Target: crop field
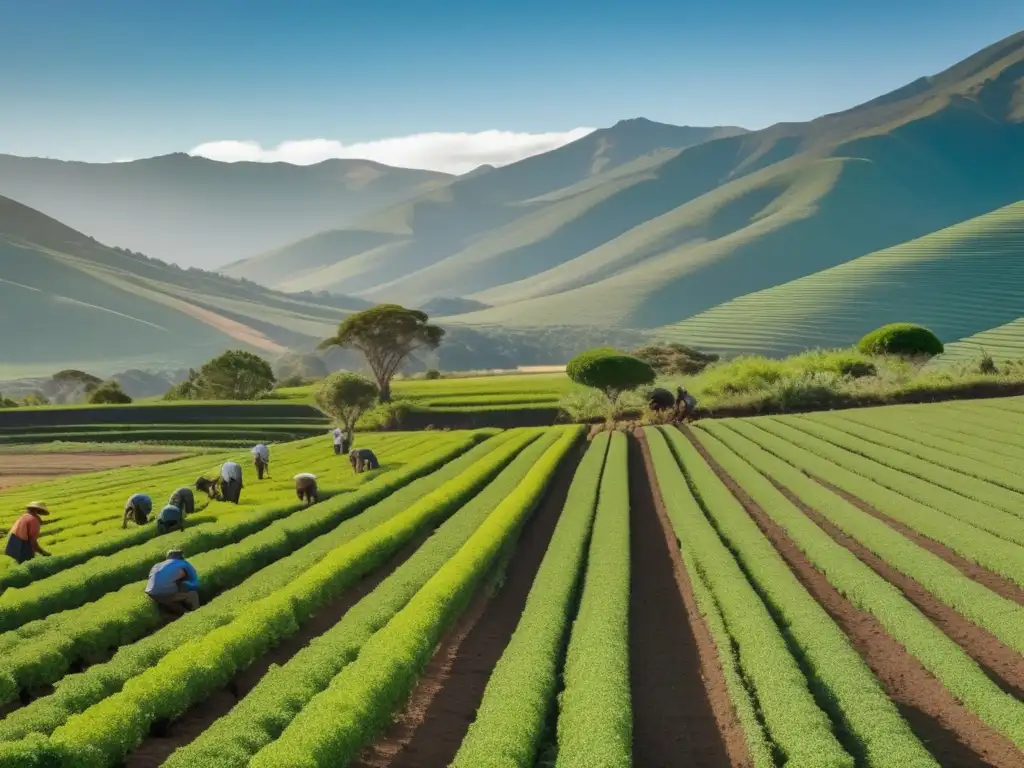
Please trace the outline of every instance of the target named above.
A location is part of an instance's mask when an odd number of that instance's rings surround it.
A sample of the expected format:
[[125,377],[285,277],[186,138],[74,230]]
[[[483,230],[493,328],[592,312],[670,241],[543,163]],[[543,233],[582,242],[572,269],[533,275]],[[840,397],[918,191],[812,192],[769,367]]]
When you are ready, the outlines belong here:
[[[381,457],[382,469],[356,477],[324,437],[272,446],[272,479],[257,481],[247,463],[242,505],[204,504],[184,531],[156,538],[151,527],[120,529],[122,505],[132,492],[149,489],[157,507],[170,492],[238,452],[81,475],[0,493],[0,516],[7,523],[29,499],[44,498],[55,512],[44,524],[44,543],[55,555],[0,570],[0,768],[390,766],[625,768],[629,766],[895,766],[1022,766],[1024,750],[1024,398],[742,419],[703,420],[685,429],[666,426],[597,434],[588,443],[580,426],[359,435]],[[142,592],[148,570],[171,544],[181,546],[201,576],[202,607],[176,620],[165,619]],[[296,504],[290,476],[303,470],[317,473],[329,498],[307,509]]]

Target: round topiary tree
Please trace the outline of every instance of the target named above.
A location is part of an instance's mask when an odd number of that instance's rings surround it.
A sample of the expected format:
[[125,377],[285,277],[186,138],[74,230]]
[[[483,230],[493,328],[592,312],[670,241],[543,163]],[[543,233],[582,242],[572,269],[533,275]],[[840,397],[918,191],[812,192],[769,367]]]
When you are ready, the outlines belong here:
[[930,357],[940,354],[944,351],[943,343],[930,329],[911,323],[893,323],[881,327],[865,335],[858,343],[857,348],[866,355],[892,355],[904,357]]
[[320,409],[331,417],[349,436],[353,433],[356,423],[363,412],[371,408],[379,394],[378,385],[364,377],[354,373],[337,372],[323,379],[315,390],[315,400]]
[[576,383],[602,391],[608,399],[612,416],[618,399],[623,392],[632,390],[652,383],[656,377],[655,371],[651,365],[637,358],[612,348],[604,347],[584,352],[572,359],[566,367],[566,374]]

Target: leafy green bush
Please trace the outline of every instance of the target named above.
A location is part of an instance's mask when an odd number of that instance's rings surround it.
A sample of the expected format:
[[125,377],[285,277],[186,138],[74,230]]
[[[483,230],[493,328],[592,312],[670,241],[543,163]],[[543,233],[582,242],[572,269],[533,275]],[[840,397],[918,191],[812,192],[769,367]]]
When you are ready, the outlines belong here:
[[569,377],[576,383],[603,391],[613,404],[621,393],[652,383],[657,376],[651,365],[637,358],[614,349],[605,347],[583,352],[568,363],[566,371]]
[[124,392],[118,382],[112,380],[104,382],[92,391],[88,399],[89,404],[128,404],[132,403],[132,398]]
[[365,377],[353,373],[337,372],[324,379],[315,389],[315,399],[319,408],[331,417],[350,434],[363,412],[371,408],[379,393],[377,385]]
[[441,373],[436,369],[428,369],[423,376],[427,380],[436,380],[441,378]]
[[659,375],[693,375],[703,370],[709,365],[719,360],[719,355],[711,353],[705,353],[690,347],[677,343],[672,343],[648,345],[634,351],[634,356],[648,363],[656,370]]
[[904,357],[934,356],[942,353],[944,349],[942,342],[932,331],[922,326],[910,323],[893,323],[881,327],[865,335],[858,343],[857,347],[863,353],[873,355],[892,355]]

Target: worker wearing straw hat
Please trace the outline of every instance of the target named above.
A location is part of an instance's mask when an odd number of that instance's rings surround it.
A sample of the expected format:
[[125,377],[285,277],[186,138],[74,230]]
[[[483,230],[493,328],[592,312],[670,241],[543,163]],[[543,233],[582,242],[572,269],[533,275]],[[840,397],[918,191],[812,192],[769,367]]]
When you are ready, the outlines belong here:
[[11,528],[5,552],[19,564],[25,563],[33,558],[36,553],[48,558],[51,554],[43,549],[39,543],[41,524],[40,516],[49,515],[49,511],[44,502],[32,502],[26,508],[25,513],[18,518]]

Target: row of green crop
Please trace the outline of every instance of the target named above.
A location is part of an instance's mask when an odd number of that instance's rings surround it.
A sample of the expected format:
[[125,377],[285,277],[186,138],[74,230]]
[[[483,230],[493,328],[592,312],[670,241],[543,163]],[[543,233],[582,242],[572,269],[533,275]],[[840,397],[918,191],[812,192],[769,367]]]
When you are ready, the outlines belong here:
[[945,487],[964,488],[963,493],[974,496],[975,489],[986,497],[978,499],[991,503],[989,499],[1000,500],[1002,505],[1010,505],[1014,500],[1019,504],[1023,500],[1020,494],[1024,489],[1024,482],[1014,469],[1007,469],[988,459],[988,453],[964,446],[954,453],[927,447],[919,441],[902,438],[837,418],[825,418],[816,416],[792,419],[793,424],[813,433],[826,435],[829,441],[872,457],[879,455],[898,462],[904,456],[916,467],[931,467],[930,478],[941,478]]
[[[891,480],[892,489],[870,479],[869,468],[858,468],[846,455],[833,456],[830,448],[796,430],[789,430],[778,424],[765,424],[765,430],[751,424],[729,422],[729,427],[749,437],[792,464],[823,479],[845,492],[871,505],[878,511],[920,533],[944,544],[968,559],[994,571],[1024,586],[1024,549],[1009,539],[1020,530],[1019,518],[1011,516],[1001,536],[991,533],[986,528],[999,532],[1000,515],[998,510],[978,511],[975,519],[950,505],[955,514],[948,514],[941,509],[918,502],[908,483]],[[962,509],[969,507],[965,499]],[[864,473],[850,471],[863,469]]]
[[501,501],[522,481],[539,458],[558,438],[556,431],[550,431],[526,447],[485,489],[450,518],[405,562],[367,596],[349,610],[339,623],[315,639],[282,667],[272,669],[242,701],[189,745],[177,751],[165,764],[165,768],[186,768],[199,765],[217,765],[221,768],[245,768],[256,752],[275,740],[313,696],[325,689],[334,677],[357,657],[364,644],[401,610],[424,585],[466,542]]
[[[967,524],[1018,544],[1024,544],[1024,519],[1007,511],[990,506],[921,478],[918,473],[911,474],[895,469],[884,463],[850,452],[812,434],[792,427],[791,422],[766,419],[758,419],[751,422],[765,431],[797,446],[803,447],[849,471],[845,478],[852,473]],[[845,485],[874,488],[874,485],[851,482]]]
[[367,741],[389,724],[395,712],[405,703],[418,676],[427,665],[441,636],[450,627],[541,499],[559,464],[581,435],[580,427],[565,428],[557,442],[545,452],[518,486],[498,506],[458,552],[422,587],[407,605],[364,645],[359,657],[336,676],[327,689],[314,697],[275,741],[257,753],[249,765],[256,768],[287,766],[321,766],[345,764],[354,759]]
[[560,518],[532,586],[516,629],[490,676],[474,721],[470,726],[453,763],[453,768],[484,768],[513,765],[534,765],[542,743],[548,718],[554,706],[564,652],[570,629],[574,604],[585,565],[610,433],[601,433],[594,439],[574,475]]
[[291,635],[317,611],[372,569],[387,561],[416,536],[446,518],[494,477],[522,446],[522,440],[512,438],[465,471],[389,519],[336,548],[286,586],[257,601],[229,623],[172,650],[153,667],[126,682],[120,691],[70,718],[47,738],[9,747],[0,744],[0,766],[12,765],[28,750],[64,765],[114,766],[143,739],[154,721],[163,718],[172,719],[228,682],[237,671],[244,668],[284,637]]
[[[386,521],[470,468],[512,436],[508,433],[477,446],[434,471],[399,487],[364,512],[344,521],[304,546],[260,569],[236,586],[169,625],[138,641],[123,645],[109,662],[94,665],[85,672],[64,677],[54,694],[37,700],[0,721],[0,741],[16,741],[34,734],[49,734],[70,717],[120,690],[127,681],[153,666],[166,654],[185,643],[202,637],[240,616],[254,603],[283,588],[320,561],[333,550]],[[109,604],[102,612],[109,617],[132,611],[132,605]],[[380,478],[357,495],[372,493],[378,497],[384,478]],[[209,570],[202,565],[203,576]],[[398,483],[389,483],[389,489]]]
[[589,551],[585,581],[578,613],[572,630],[564,667],[564,684],[557,727],[557,768],[632,768],[632,721],[629,638],[630,573],[630,511],[626,436],[616,432],[609,448]]
[[800,657],[814,689],[825,693],[817,698],[838,728],[853,740],[846,745],[852,756],[871,766],[934,766],[935,762],[914,735],[867,665],[828,614],[800,583],[776,549],[693,446],[678,430],[669,428],[666,432],[669,442],[703,507],[724,543],[735,553],[747,575],[780,623]]
[[[960,574],[930,553],[918,548],[883,523],[863,513],[765,449],[726,426],[715,424],[697,430],[702,443],[736,475],[739,482],[786,531],[821,573],[858,608],[873,614],[892,636],[970,710],[1020,748],[1024,748],[1024,705],[995,685],[973,659],[915,608],[898,590],[828,536],[782,496],[758,472],[787,488],[796,497],[899,569],[912,574],[933,594],[944,595]],[[985,608],[974,612],[978,624],[994,631],[994,624],[1021,624],[1009,609],[1012,605],[972,582],[959,585]],[[727,448],[752,469],[745,469],[726,453]]]
[[[124,548],[97,561],[90,558],[108,546],[106,542],[92,542],[93,546],[78,549],[66,555],[46,558],[30,573],[38,578],[22,587],[8,587],[0,596],[0,631],[5,631],[42,616],[76,607],[146,575],[161,553],[171,546],[180,548],[191,556],[237,542],[301,508],[292,491],[291,500],[270,502],[243,515],[235,514],[225,516],[222,521],[194,527],[149,539],[138,545]],[[139,536],[135,531],[120,534],[126,538]],[[29,575],[28,569],[23,566],[15,570]],[[40,579],[48,570],[54,574]],[[148,526],[146,530],[155,531],[155,526]]]
[[[0,702],[10,701],[19,691],[56,681],[78,660],[138,639],[160,624],[159,612],[145,595],[142,581],[127,585],[91,604],[34,622],[0,636]],[[438,452],[400,472],[381,476],[366,485],[363,491],[328,501],[298,512],[233,546],[189,557],[201,577],[201,594],[207,599],[241,583],[259,569],[307,544],[414,479],[432,472],[468,448],[471,442],[467,441],[455,448]],[[481,449],[484,459],[492,451],[492,445]]]
[[715,597],[738,657],[742,673],[764,724],[763,732],[745,732],[754,754],[778,751],[784,764],[807,765],[853,766],[854,761],[836,739],[830,719],[818,707],[803,673],[787,646],[784,636],[735,559],[706,518],[662,433],[652,428],[644,429],[659,486],[673,527],[687,557],[687,566],[692,580],[702,579]]

